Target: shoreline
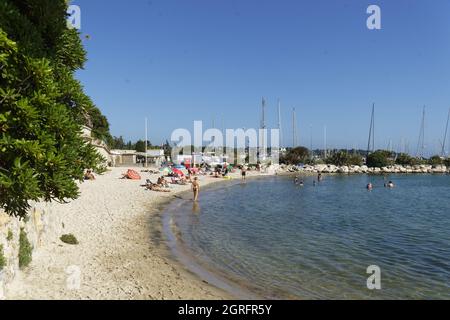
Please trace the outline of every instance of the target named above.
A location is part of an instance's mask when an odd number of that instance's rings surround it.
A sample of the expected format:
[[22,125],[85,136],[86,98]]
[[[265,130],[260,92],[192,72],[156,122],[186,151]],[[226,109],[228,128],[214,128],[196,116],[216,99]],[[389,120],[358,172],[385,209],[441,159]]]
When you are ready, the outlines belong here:
[[[228,274],[208,265],[204,262],[195,257],[195,253],[191,249],[187,247],[182,238],[176,219],[173,215],[174,211],[178,212],[179,208],[184,205],[191,202],[191,200],[181,197],[173,200],[166,204],[162,212],[161,218],[163,227],[167,240],[167,244],[173,256],[177,263],[181,263],[186,269],[197,277],[219,289],[224,291],[235,299],[240,300],[264,300],[263,291],[259,288],[254,287],[242,280],[240,281]],[[211,183],[206,185],[202,192],[214,192],[221,187],[219,183]],[[275,175],[259,174],[246,177],[248,182],[249,181],[271,177],[275,177]],[[237,185],[241,183],[241,179],[234,179],[228,183],[232,185]],[[182,191],[179,196],[189,193],[187,191]],[[186,214],[190,214],[188,209]],[[284,175],[278,175],[281,177]]]
[[[201,277],[202,273],[194,272],[174,254],[164,233],[163,222],[165,211],[172,202],[185,198],[190,191],[190,186],[174,186],[171,193],[159,193],[146,190],[139,186],[148,178],[155,182],[157,175],[142,173],[142,181],[120,180],[120,176],[128,168],[112,168],[106,174],[97,177],[97,181],[88,181],[80,184],[80,198],[65,204],[41,204],[46,208],[50,208],[53,224],[45,234],[46,241],[35,250],[32,263],[28,268],[18,273],[13,282],[7,288],[6,299],[13,300],[140,300],[191,300],[198,299],[221,300],[236,299],[237,297],[219,286]],[[69,290],[66,285],[69,275],[66,271],[73,265],[80,269],[81,285],[80,290]],[[247,176],[248,180],[274,176],[296,175],[315,175],[310,172],[287,172],[265,173],[250,171]],[[200,181],[202,187],[212,187],[231,180],[212,178],[204,175]],[[74,233],[80,243],[75,246],[66,245],[59,240],[60,235]],[[231,175],[233,183],[241,178],[239,171]],[[142,167],[134,169],[141,171]]]
[[[47,231],[46,238],[51,239],[35,250],[32,262],[28,268],[20,272],[6,290],[7,300],[104,300],[182,300],[206,299],[213,300],[234,299],[232,295],[200,278],[173,256],[164,237],[161,221],[164,207],[181,195],[189,192],[191,186],[174,186],[171,193],[159,193],[146,190],[139,185],[148,178],[154,181],[157,176],[142,172],[142,181],[120,180],[120,175],[128,168],[112,168],[106,174],[97,177],[97,180],[80,183],[80,197],[68,204],[51,203],[44,205],[51,208],[52,216],[59,228],[51,228]],[[76,266],[80,271],[81,285],[79,290],[70,290],[67,286],[67,280],[70,275],[66,272],[70,266]],[[66,245],[59,240],[60,235],[74,233],[80,244],[75,246]],[[202,177],[200,182],[202,187],[221,183],[229,180]],[[269,175],[252,172],[248,177]],[[231,177],[240,179],[240,173],[233,173]],[[142,167],[134,169],[141,171]]]

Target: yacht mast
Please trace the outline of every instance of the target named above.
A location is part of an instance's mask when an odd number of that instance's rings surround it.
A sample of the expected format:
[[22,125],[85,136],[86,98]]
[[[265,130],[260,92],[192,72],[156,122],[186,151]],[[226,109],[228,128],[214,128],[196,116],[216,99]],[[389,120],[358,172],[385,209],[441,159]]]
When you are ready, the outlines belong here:
[[372,109],[371,119],[370,126],[369,137],[367,150],[367,154],[368,156],[370,152],[374,152],[375,146],[375,128],[374,124],[375,116],[375,104],[373,104]]
[[442,147],[442,151],[441,153],[442,157],[445,157],[446,154],[445,153],[446,142],[448,131],[449,124],[450,118],[450,107],[449,110],[446,126],[443,142]]
[[416,156],[423,159],[425,147],[425,116],[426,108],[424,105],[423,111],[419,139],[418,143]]

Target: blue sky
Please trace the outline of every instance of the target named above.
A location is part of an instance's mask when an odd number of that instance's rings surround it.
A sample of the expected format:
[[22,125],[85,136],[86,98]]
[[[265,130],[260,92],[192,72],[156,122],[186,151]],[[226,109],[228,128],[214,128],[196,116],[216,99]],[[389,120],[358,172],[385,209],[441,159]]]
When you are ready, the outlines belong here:
[[[284,145],[292,144],[291,114],[294,106],[297,112],[300,143],[309,147],[311,126],[314,148],[323,147],[323,126],[327,126],[329,147],[367,147],[371,105],[376,102],[376,148],[386,148],[390,139],[396,148],[403,138],[412,153],[416,151],[423,105],[427,105],[426,134],[427,153],[437,153],[444,131],[450,100],[450,0],[402,0],[390,1],[338,0],[279,1],[229,0],[134,0],[130,1],[76,0],[71,3],[81,6],[82,34],[91,36],[84,41],[89,60],[84,70],[77,73],[87,92],[110,121],[112,133],[132,140],[144,137],[144,117],[149,117],[150,140],[157,145],[169,137],[175,128],[192,128],[194,120],[202,120],[209,128],[214,118],[217,127],[238,128],[255,127],[259,125],[261,97],[265,97],[268,104],[268,125],[277,126],[277,99],[281,99]],[[366,9],[371,4],[380,5],[382,14],[382,30],[368,30]]]

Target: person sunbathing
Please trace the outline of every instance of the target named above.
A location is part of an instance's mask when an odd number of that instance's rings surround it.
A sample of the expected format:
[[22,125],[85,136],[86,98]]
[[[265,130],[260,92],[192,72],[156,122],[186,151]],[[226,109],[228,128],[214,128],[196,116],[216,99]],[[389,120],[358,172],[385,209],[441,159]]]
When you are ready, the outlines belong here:
[[84,180],[88,180],[92,181],[96,179],[94,175],[91,170],[87,170],[87,171],[84,176]]
[[171,190],[165,189],[160,186],[160,185],[152,183],[149,179],[147,179],[145,187],[146,187],[146,189],[157,192],[171,192]]

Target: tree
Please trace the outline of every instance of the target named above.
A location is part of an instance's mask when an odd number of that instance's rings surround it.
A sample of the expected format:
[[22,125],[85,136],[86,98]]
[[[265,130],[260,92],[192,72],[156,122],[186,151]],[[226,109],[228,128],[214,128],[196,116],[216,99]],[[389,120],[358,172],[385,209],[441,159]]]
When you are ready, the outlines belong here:
[[74,78],[74,72],[83,67],[86,57],[78,32],[67,28],[66,21],[67,4],[65,0],[0,0],[0,206],[10,215],[25,217],[30,207],[29,201],[64,201],[78,197],[78,188],[75,180],[82,180],[85,168],[98,169],[102,158],[81,136],[81,125],[86,124],[86,116],[94,107],[92,102],[83,92],[81,84]]
[[172,155],[172,148],[168,140],[166,140],[165,144],[163,146],[164,154],[166,158],[170,158]]
[[351,156],[350,154],[347,164],[349,166],[362,166],[363,164],[363,159],[361,155],[357,154],[352,154]]
[[122,136],[118,137],[112,137],[112,138],[109,144],[108,144],[110,149],[116,149],[121,150],[125,148],[125,144],[124,140]]
[[366,162],[367,166],[370,167],[377,167],[379,168],[388,166],[393,164],[393,156],[392,152],[383,150],[378,150],[368,155]]
[[347,152],[343,151],[339,151],[332,154],[332,155],[327,158],[326,162],[337,166],[342,166],[347,165],[349,158],[349,156]]
[[335,152],[329,156],[326,160],[326,163],[331,164],[338,166],[347,166],[358,165],[358,166],[362,165],[363,161],[362,157],[360,155],[354,154],[350,154],[346,151],[342,150]]
[[310,153],[308,149],[304,147],[298,147],[291,149],[279,160],[283,163],[294,165],[299,165],[297,164],[305,163],[309,158]]
[[402,153],[398,155],[396,160],[395,161],[396,164],[406,166],[413,166],[418,164],[418,159],[410,156],[410,155],[403,153]]
[[445,164],[443,165],[447,165],[445,166],[450,167],[450,158],[446,158],[447,159],[444,159],[443,163]]
[[436,155],[432,157],[428,161],[430,165],[436,166],[443,165],[444,163],[444,161],[440,156]]
[[[137,152],[145,152],[146,150],[146,145],[145,141],[142,140],[138,140],[135,145],[134,148]],[[152,147],[151,143],[148,140],[147,142],[147,149],[151,149]]]

